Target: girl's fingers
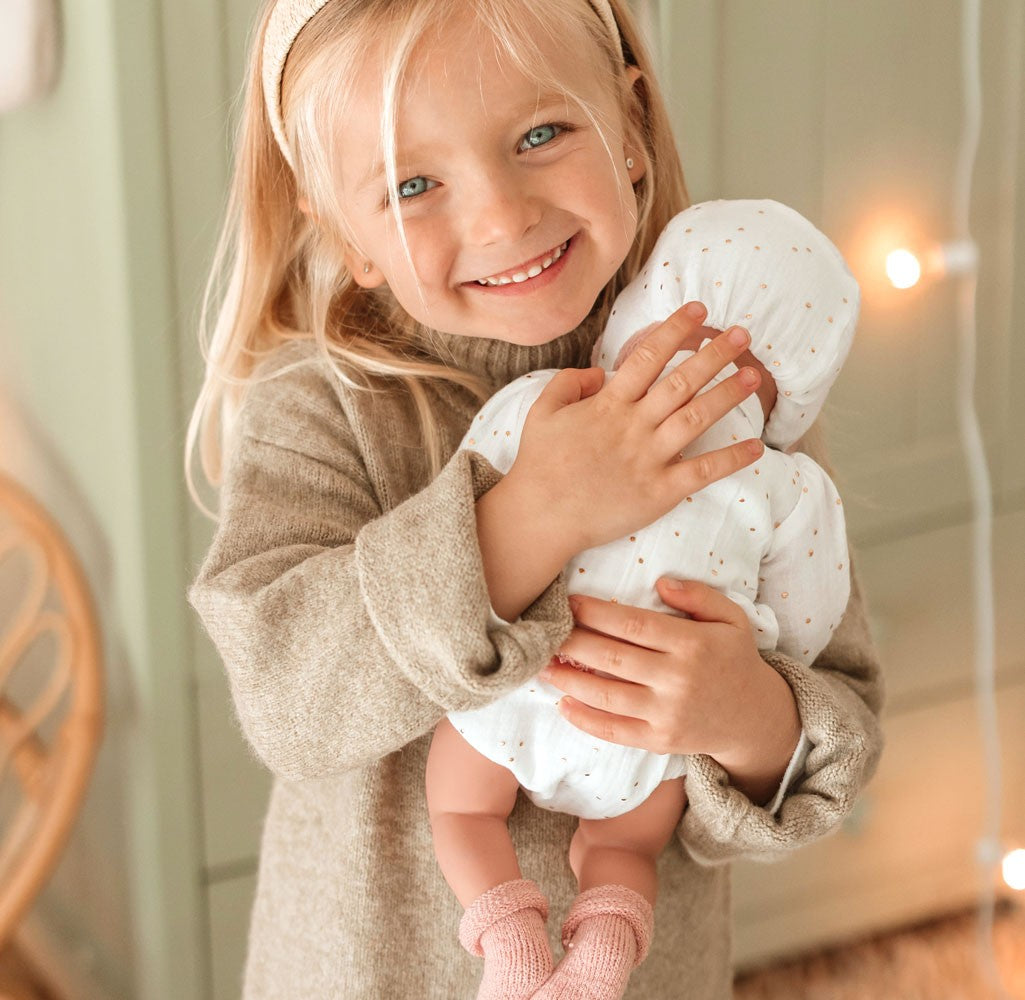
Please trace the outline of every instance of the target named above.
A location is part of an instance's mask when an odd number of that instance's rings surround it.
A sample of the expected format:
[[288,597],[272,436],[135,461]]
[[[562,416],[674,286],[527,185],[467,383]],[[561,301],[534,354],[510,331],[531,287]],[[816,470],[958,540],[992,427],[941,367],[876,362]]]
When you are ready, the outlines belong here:
[[559,701],[559,712],[570,724],[583,731],[606,742],[658,752],[652,743],[652,727],[644,720],[607,713],[569,697],[565,697]]
[[[644,404],[647,411],[657,422],[661,422],[687,404],[728,364],[736,360],[746,349],[750,342],[750,337],[747,331],[741,327],[731,327],[677,366],[649,392]],[[755,380],[744,395],[748,395],[758,384],[757,373]]]
[[[646,686],[594,673],[554,658],[539,676],[548,683],[585,704],[611,714],[642,718],[651,711],[651,691]],[[590,663],[574,656],[573,659],[590,667]]]
[[[648,682],[655,667],[651,662],[645,662],[645,657],[657,656],[660,651],[652,651],[650,647],[639,650],[638,645],[645,646],[643,642],[622,639],[595,631],[588,627],[573,629],[558,651],[558,655],[628,683],[635,690],[622,692],[623,697],[639,695],[638,686]],[[621,702],[618,707],[623,712],[629,707],[637,708],[641,702],[635,699],[630,706]],[[557,658],[549,664],[549,669],[559,670],[560,664]],[[582,672],[572,665],[566,665],[565,669],[577,674]],[[638,622],[633,628],[641,632],[645,627],[645,623]],[[594,676],[584,673],[583,677],[590,678]],[[612,706],[598,705],[611,710]]]
[[681,581],[668,578],[660,578],[657,582],[659,595],[664,602],[674,609],[682,612],[698,622],[714,622],[732,625],[739,628],[750,627],[748,619],[738,604],[724,594],[712,587],[698,581]]
[[657,430],[660,443],[667,457],[680,452],[755,390],[761,380],[758,372],[752,368],[745,368],[688,402],[664,419]]
[[549,381],[531,407],[541,413],[549,414],[592,395],[602,387],[605,373],[601,368],[592,367],[587,369],[562,369]]
[[674,490],[681,496],[691,495],[708,485],[726,477],[750,464],[763,454],[763,445],[758,439],[749,439],[730,446],[678,461],[671,472],[674,477]]
[[[570,599],[574,621],[580,628],[574,628],[559,650],[560,653],[616,676],[637,683],[644,683],[649,672],[648,665],[638,661],[638,647],[663,653],[672,648],[672,636],[667,628],[667,622],[672,617],[662,613],[576,593]],[[598,649],[610,639],[619,640],[632,655],[622,655],[624,650],[618,650],[602,655]]]
[[[673,356],[698,334],[707,311],[701,303],[692,302],[675,311],[661,324],[645,336],[641,342],[622,363],[606,391],[620,400],[631,402],[641,399],[646,394]],[[697,389],[727,362],[725,361],[702,382],[698,383]]]

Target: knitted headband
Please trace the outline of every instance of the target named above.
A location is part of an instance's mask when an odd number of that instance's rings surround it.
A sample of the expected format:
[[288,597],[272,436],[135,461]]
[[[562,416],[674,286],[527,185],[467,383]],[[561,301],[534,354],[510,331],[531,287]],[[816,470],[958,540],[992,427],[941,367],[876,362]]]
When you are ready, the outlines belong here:
[[[285,134],[281,106],[281,80],[289,52],[302,29],[330,0],[278,0],[269,19],[263,45],[263,86],[265,101],[272,129],[282,154],[293,169],[295,165]],[[622,39],[609,0],[589,0],[591,6],[602,20],[622,57],[623,53]]]

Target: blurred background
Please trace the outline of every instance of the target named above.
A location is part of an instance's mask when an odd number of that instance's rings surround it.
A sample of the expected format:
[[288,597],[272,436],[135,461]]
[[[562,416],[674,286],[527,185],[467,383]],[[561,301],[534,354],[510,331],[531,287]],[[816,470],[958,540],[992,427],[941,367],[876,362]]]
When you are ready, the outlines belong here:
[[[268,780],[237,734],[219,661],[185,604],[185,591],[208,544],[212,527],[191,507],[181,475],[184,431],[199,383],[198,303],[223,207],[233,115],[256,0],[92,0],[59,10],[59,75],[50,94],[0,114],[0,468],[32,491],[59,522],[82,561],[99,611],[106,673],[108,725],[85,806],[59,867],[19,932],[21,943],[82,999],[226,1000],[237,995]],[[864,288],[856,346],[827,409],[827,433],[888,682],[884,762],[853,814],[835,835],[779,865],[738,865],[735,896],[738,969],[969,908],[979,896],[977,844],[983,833],[986,774],[974,689],[970,485],[956,423],[957,279],[926,273],[913,288],[898,290],[885,278],[886,254],[903,246],[923,256],[957,234],[951,207],[961,125],[961,4],[952,0],[648,0],[636,4],[657,53],[694,202],[719,197],[772,197],[796,207],[836,241]],[[977,403],[993,485],[997,692],[1003,764],[1002,848],[1025,847],[1025,504],[1024,392],[1025,245],[1025,4],[1018,0],[983,3],[981,30],[983,121],[971,203],[971,229],[979,248]],[[0,0],[0,20],[17,7],[32,0]]]

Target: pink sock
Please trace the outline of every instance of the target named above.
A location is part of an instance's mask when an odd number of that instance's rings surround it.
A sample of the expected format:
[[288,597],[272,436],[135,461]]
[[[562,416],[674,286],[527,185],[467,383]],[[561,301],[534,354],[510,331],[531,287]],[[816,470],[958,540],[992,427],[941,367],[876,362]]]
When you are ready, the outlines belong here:
[[535,1000],[620,1000],[632,971],[647,955],[653,932],[653,911],[649,902],[634,890],[618,885],[605,885],[592,888],[579,895],[572,905],[563,928],[562,938],[566,954],[547,983],[534,994]]
[[477,1000],[528,1000],[552,972],[553,961],[545,929],[548,912],[547,901],[533,881],[521,879],[506,882],[489,890],[476,899],[466,910],[460,923],[459,938],[462,945],[473,955],[485,957],[485,968]]

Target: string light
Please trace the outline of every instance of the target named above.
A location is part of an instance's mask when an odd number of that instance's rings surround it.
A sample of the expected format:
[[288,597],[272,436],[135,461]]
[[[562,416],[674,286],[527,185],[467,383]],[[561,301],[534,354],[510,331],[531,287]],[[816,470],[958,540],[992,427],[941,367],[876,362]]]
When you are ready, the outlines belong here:
[[980,138],[982,114],[980,0],[962,0],[961,60],[964,110],[953,197],[955,240],[915,252],[905,247],[891,250],[885,257],[885,274],[894,288],[911,289],[925,278],[956,278],[956,309],[958,333],[956,404],[958,426],[972,495],[972,538],[971,591],[974,615],[974,663],[979,725],[985,763],[985,814],[982,834],[976,844],[976,859],[979,868],[978,941],[981,964],[997,1000],[1010,1000],[996,960],[993,934],[996,902],[996,871],[999,865],[1006,885],[1013,890],[1025,890],[1025,848],[1005,853],[1001,841],[1001,758],[995,680],[995,619],[992,560],[992,490],[974,398],[977,338],[976,305],[979,256],[978,247],[970,235],[969,221],[974,167]]
[[893,286],[899,289],[907,289],[917,284],[922,274],[922,267],[917,257],[909,250],[902,248],[891,251],[887,256],[885,267],[887,276]]
[[965,238],[930,247],[918,254],[907,248],[894,249],[887,254],[885,264],[886,275],[893,287],[900,289],[913,288],[923,277],[933,280],[974,275],[978,267],[978,246],[970,239]]
[[1002,873],[1005,884],[1011,889],[1020,891],[1025,889],[1025,849],[1015,849],[1006,854],[1002,862]]

